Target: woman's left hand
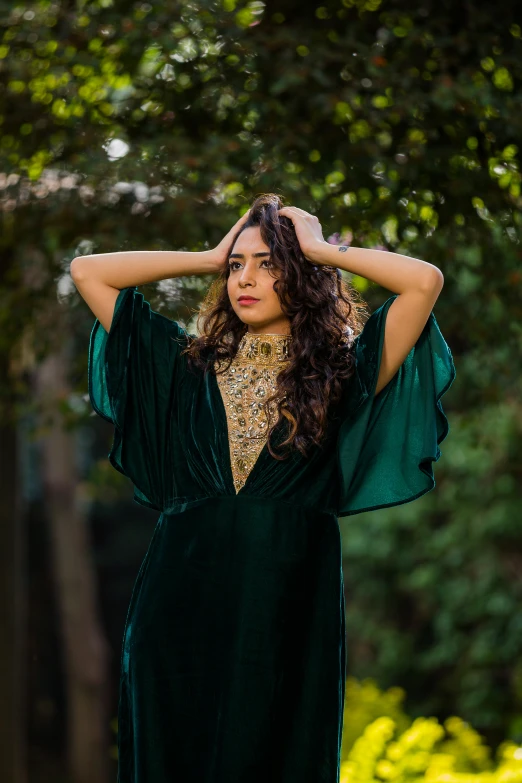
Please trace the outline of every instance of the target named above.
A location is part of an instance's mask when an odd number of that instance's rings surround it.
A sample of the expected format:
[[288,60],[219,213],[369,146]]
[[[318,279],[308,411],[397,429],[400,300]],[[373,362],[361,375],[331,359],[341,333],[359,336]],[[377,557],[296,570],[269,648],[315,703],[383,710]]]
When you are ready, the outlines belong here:
[[278,210],[279,214],[291,219],[295,229],[297,239],[304,256],[313,263],[317,263],[319,259],[321,244],[325,244],[321,225],[317,217],[301,209],[294,206],[288,206]]

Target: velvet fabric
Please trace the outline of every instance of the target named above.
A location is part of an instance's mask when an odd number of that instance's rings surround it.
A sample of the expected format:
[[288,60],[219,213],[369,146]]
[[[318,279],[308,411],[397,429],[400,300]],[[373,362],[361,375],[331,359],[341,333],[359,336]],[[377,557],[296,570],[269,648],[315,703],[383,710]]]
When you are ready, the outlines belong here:
[[[96,320],[89,342],[89,396],[95,412],[115,426],[109,461],[132,481],[136,502],[161,512],[132,593],[122,645],[118,743],[118,783],[337,783],[339,779],[345,673],[344,601],[341,545],[338,517],[411,501],[434,488],[433,463],[441,457],[439,445],[450,430],[440,400],[455,378],[453,358],[432,312],[418,341],[393,379],[375,396],[387,312],[395,294],[372,314],[353,344],[357,364],[331,417],[326,439],[306,459],[296,451],[285,461],[274,460],[265,445],[244,486],[236,494],[230,462],[226,413],[215,374],[191,370],[181,353],[190,336],[178,323],[152,310],[136,286],[120,290],[109,334]],[[275,442],[286,435],[282,421]]]

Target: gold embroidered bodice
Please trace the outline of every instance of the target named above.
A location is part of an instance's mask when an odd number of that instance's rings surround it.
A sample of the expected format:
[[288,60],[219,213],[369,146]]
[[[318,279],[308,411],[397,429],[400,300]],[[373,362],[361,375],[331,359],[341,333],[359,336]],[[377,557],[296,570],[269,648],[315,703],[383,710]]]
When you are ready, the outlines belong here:
[[[240,342],[235,356],[227,371],[216,375],[226,412],[231,466],[236,493],[244,485],[260,454],[267,439],[268,427],[268,420],[262,406],[265,400],[275,392],[277,375],[288,360],[288,349],[292,335],[266,333],[257,335],[246,332]],[[277,404],[273,400],[270,405],[271,426],[275,423],[277,416]],[[217,360],[214,364],[215,369],[220,368]]]

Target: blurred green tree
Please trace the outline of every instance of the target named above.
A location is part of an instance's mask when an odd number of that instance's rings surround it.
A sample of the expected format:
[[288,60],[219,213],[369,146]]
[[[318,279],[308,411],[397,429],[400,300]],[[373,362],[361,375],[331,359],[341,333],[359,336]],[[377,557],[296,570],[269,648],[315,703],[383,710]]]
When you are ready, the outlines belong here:
[[[407,686],[411,711],[458,712],[495,736],[522,734],[520,576],[520,355],[522,347],[520,142],[521,130],[522,32],[514,0],[501,0],[493,7],[472,0],[464,5],[421,0],[335,0],[322,4],[280,0],[276,8],[259,0],[137,2],[131,5],[117,0],[84,0],[76,4],[40,1],[29,4],[0,2],[0,207],[0,365],[9,369],[1,388],[4,416],[26,398],[24,380],[34,361],[47,354],[53,329],[48,304],[57,295],[70,311],[71,337],[83,346],[92,319],[72,288],[67,265],[76,254],[144,247],[202,249],[216,244],[254,194],[271,190],[319,216],[329,239],[405,252],[440,266],[446,282],[436,313],[458,364],[458,379],[446,401],[452,429],[437,476],[438,491],[409,507],[387,510],[343,522],[346,562],[349,665],[358,673],[370,671],[381,683]],[[152,304],[184,322],[191,319],[208,280],[186,278],[151,287]],[[84,392],[86,351],[73,352],[71,372]],[[384,297],[369,281],[354,276],[352,282],[376,307]],[[85,421],[90,409],[75,396],[67,402],[70,422]]]

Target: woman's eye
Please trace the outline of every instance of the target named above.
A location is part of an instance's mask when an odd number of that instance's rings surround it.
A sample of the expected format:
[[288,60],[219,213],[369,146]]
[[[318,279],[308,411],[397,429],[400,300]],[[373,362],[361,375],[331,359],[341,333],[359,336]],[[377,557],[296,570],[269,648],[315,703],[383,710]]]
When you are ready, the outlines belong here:
[[[240,265],[240,262],[234,261],[232,262],[230,262],[229,265],[230,269],[234,269],[236,265]],[[262,264],[267,264],[271,266],[273,265],[271,261],[268,259],[266,259],[262,261]]]

